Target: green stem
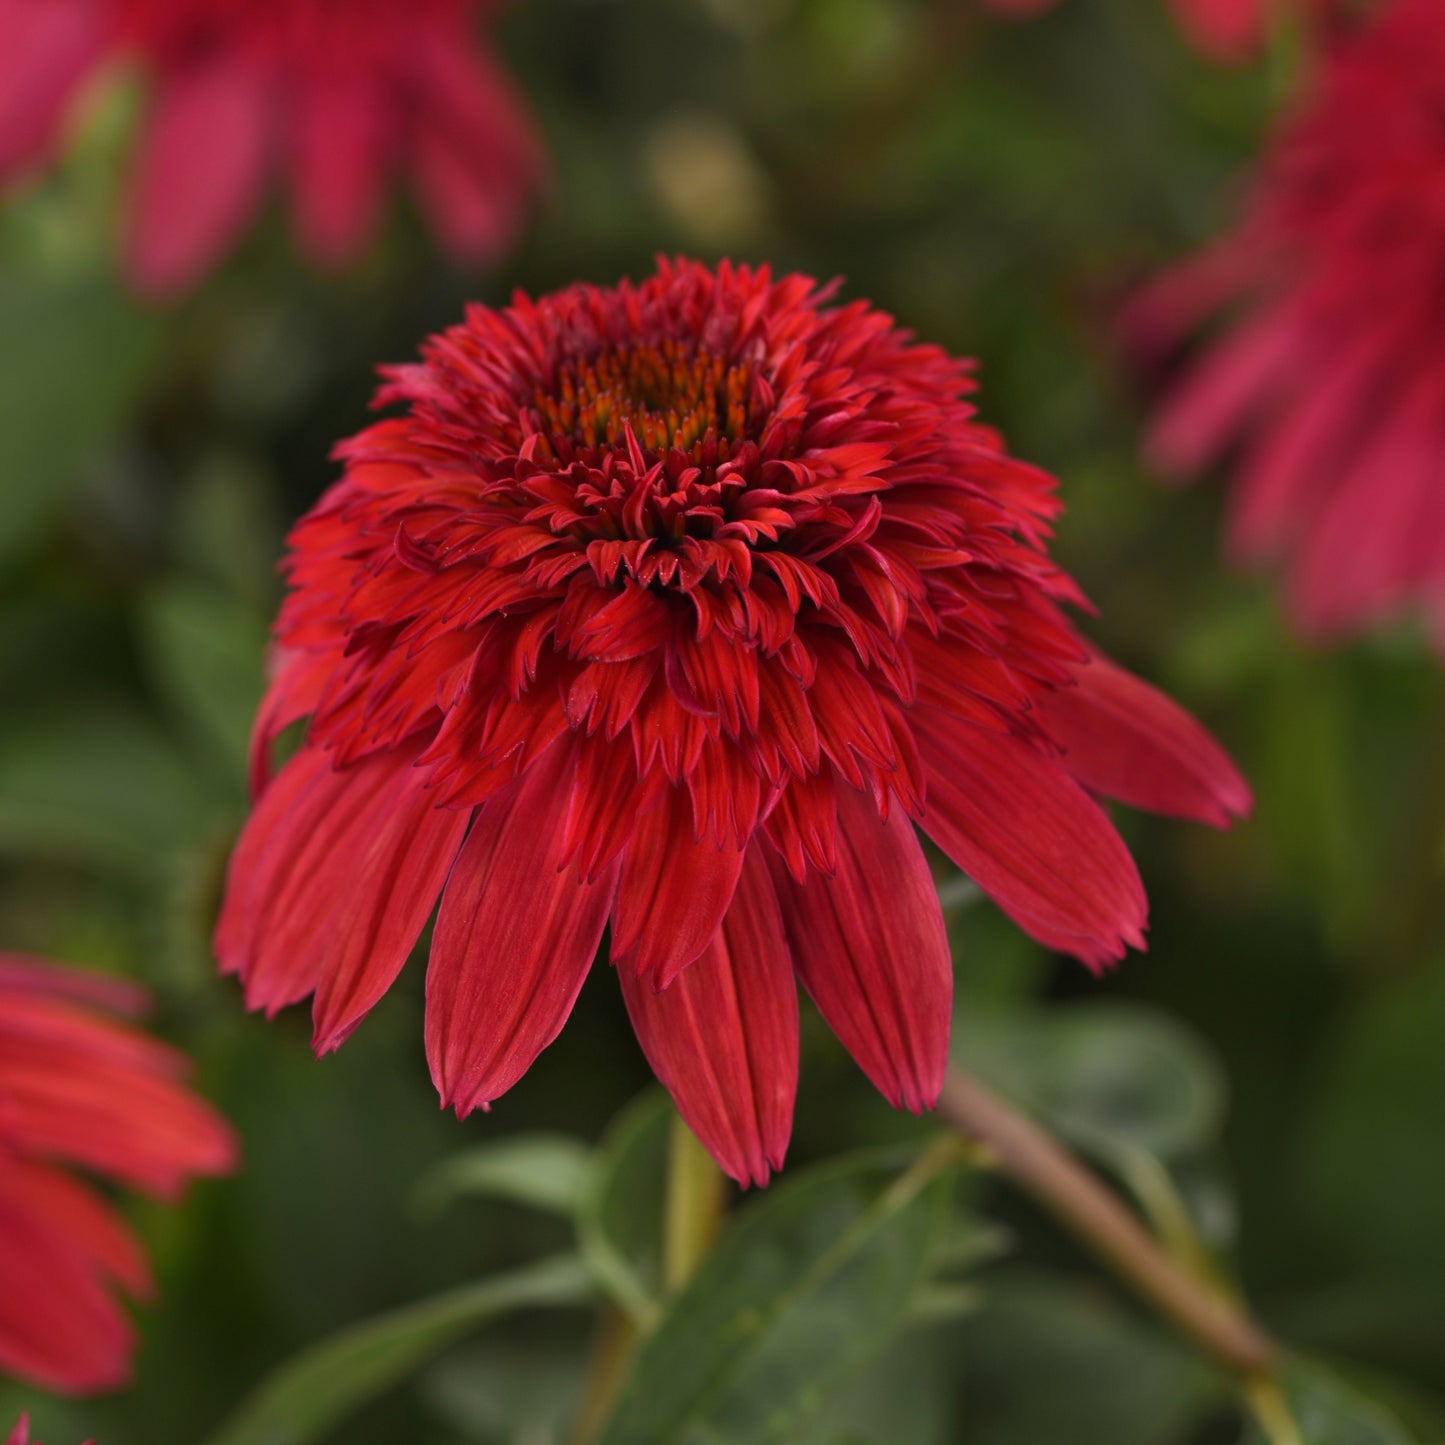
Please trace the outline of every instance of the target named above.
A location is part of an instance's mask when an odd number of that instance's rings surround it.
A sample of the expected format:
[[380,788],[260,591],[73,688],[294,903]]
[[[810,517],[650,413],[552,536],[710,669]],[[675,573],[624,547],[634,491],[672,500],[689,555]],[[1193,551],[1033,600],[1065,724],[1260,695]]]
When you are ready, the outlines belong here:
[[663,1239],[663,1284],[669,1294],[679,1293],[711,1251],[721,1229],[726,1195],[725,1177],[679,1115],[674,1114],[671,1121]]
[[580,1400],[568,1438],[568,1445],[587,1445],[599,1438],[628,1376],[641,1334],[635,1322],[619,1309],[610,1306],[599,1321],[580,1394]]
[[1039,1127],[960,1070],[950,1068],[938,1110],[956,1129],[988,1150],[1000,1171],[1032,1196],[1146,1300],[1221,1363],[1250,1379],[1266,1375],[1277,1359],[1278,1348],[1245,1313],[1172,1260],[1129,1209],[1100,1180]]

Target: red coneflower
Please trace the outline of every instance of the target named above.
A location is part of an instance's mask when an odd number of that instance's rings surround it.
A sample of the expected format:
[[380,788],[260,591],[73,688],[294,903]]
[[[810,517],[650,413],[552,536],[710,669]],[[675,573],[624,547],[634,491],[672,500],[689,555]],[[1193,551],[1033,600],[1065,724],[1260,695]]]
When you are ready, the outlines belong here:
[[131,986],[0,953],[0,1369],[48,1389],[78,1394],[120,1386],[128,1377],[136,1340],[116,1293],[144,1296],[152,1287],[142,1247],[111,1205],[68,1172],[72,1166],[159,1197],[175,1196],[191,1177],[225,1173],[235,1164],[235,1142],[225,1122],[184,1087],[185,1059],[113,1015],[135,1014],[146,1000]]
[[301,246],[312,261],[326,268],[355,259],[374,230],[389,174],[407,173],[443,245],[461,260],[488,260],[511,242],[546,166],[526,111],[481,39],[478,26],[493,0],[46,0],[0,0],[0,180],[25,174],[46,159],[87,81],[110,60],[136,62],[152,83],[129,200],[126,269],[133,282],[147,292],[171,294],[196,282],[244,232],[274,176],[286,180]]
[[1236,234],[1148,287],[1125,315],[1126,331],[1143,350],[1159,350],[1211,315],[1226,314],[1229,324],[1184,371],[1154,420],[1149,449],[1159,468],[1189,475],[1229,457],[1236,477],[1229,545],[1246,561],[1286,552],[1294,558],[1286,596],[1291,613],[1304,633],[1317,639],[1360,628],[1410,606],[1424,609],[1445,648],[1445,202],[1445,9],[1435,0],[1399,0],[1366,30],[1328,53],[1302,104],[1265,155],[1248,213]]
[[[479,307],[389,377],[377,400],[408,408],[339,447],[346,473],[293,532],[274,678],[257,724],[254,783],[260,798],[232,859],[216,946],[224,969],[242,975],[249,1004],[272,1012],[313,993],[317,1050],[337,1048],[392,983],[440,895],[427,988],[426,1048],[440,1095],[463,1115],[503,1094],[563,1026],[610,920],[612,957],[641,1045],[692,1127],[732,1175],[762,1183],[785,1154],[797,1072],[796,975],[867,1074],[892,1102],[919,1111],[935,1102],[945,1064],[952,977],[941,912],[914,822],[1032,934],[1097,966],[1142,942],[1146,903],[1132,859],[1088,789],[1221,825],[1249,806],[1246,785],[1200,726],[1154,690],[1086,650],[1060,608],[1080,594],[1044,554],[1055,484],[974,419],[969,364],[918,343],[864,303],[838,306],[808,278],[676,261],[640,285],[579,286],[499,311]],[[273,780],[267,758],[277,733],[309,714],[307,741]]]
[[[1169,0],[1169,6],[1182,32],[1201,53],[1220,62],[1243,62],[1258,53],[1272,26],[1288,14],[1319,18],[1339,8],[1341,0]],[[1059,0],[985,0],[997,12],[1016,17],[1031,17],[1053,8]]]

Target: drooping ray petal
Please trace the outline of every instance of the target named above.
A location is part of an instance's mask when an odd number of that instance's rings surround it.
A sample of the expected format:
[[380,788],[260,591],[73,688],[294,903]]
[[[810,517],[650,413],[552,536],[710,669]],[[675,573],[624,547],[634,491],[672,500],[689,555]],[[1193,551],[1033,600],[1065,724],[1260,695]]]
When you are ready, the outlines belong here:
[[619,970],[649,976],[657,987],[665,987],[709,945],[730,905],[742,866],[743,851],[734,845],[696,838],[691,803],[682,789],[666,789],[660,803],[638,818],[624,855],[613,918],[612,958]]
[[591,883],[580,882],[575,864],[564,865],[564,816],[568,805],[570,749],[554,745],[522,777],[487,801],[477,814],[445,892],[434,934],[427,983],[426,1046],[433,1079],[443,1102],[463,1116],[490,1103],[511,1088],[565,1024],[597,951],[615,892],[618,866],[614,859]]
[[66,109],[80,85],[100,58],[109,37],[108,14],[100,0],[0,0],[0,120],[0,177],[24,172],[46,158],[62,125]]
[[505,76],[479,47],[466,54],[440,33],[417,46],[415,83],[419,89],[414,142],[418,192],[439,236],[452,253],[465,260],[489,260],[508,245],[523,215],[527,197],[546,167],[526,113]]
[[1026,929],[1048,943],[1061,936],[1086,939],[1089,951],[1075,950],[1085,962],[1122,955],[1126,945],[1142,948],[1148,908],[1134,862],[1109,820],[1064,769],[1027,744],[955,720],[937,710],[919,706],[911,718],[928,773],[928,807],[921,827],[955,863]]
[[160,297],[188,289],[235,242],[259,204],[267,178],[272,121],[270,80],[264,71],[247,57],[227,55],[166,75],[146,117],[131,195],[125,270],[137,288]]
[[297,97],[290,165],[290,194],[300,244],[315,265],[330,268],[349,264],[364,249],[376,226],[383,201],[387,173],[399,138],[390,132],[387,109],[375,78],[363,72],[338,67],[318,72],[310,86]]
[[[382,788],[361,826],[366,834],[352,841],[346,879],[338,875],[346,860],[341,857],[318,873],[318,888],[332,881],[335,904],[324,947],[314,1006],[314,1047],[321,1053],[337,1048],[392,984],[411,952],[433,908],[466,836],[469,811],[436,807],[417,769],[402,764]],[[405,758],[405,754],[390,754],[382,759]]]
[[771,872],[787,924],[788,938],[798,976],[829,1025],[876,1087],[896,1106],[918,1113],[933,1106],[944,1081],[951,1016],[953,973],[943,917],[936,890],[911,823],[901,809],[892,808],[883,822],[871,798],[853,789],[838,789],[837,869],[830,879],[812,872],[802,884],[775,858]]
[[1141,809],[1168,816],[1188,818],[1222,828],[1248,814],[1253,803],[1249,787],[1224,750],[1194,718],[1165,695],[1098,653],[1077,672],[1077,686],[1060,689],[1051,696],[1044,712],[1044,726],[1065,751],[1061,763],[1075,779],[1094,792]]
[[766,1184],[772,1170],[781,1169],[791,1130],[798,1071],[798,994],[781,911],[758,843],[747,851],[734,898],[720,928],[698,959],[661,991],[649,979],[622,968],[618,974],[634,1029],[654,1072],[671,1094],[684,1120],[732,1178],[741,1184]]
[[233,856],[215,945],[223,970],[241,975],[249,1006],[273,1013],[315,991],[315,1042],[318,1052],[337,1047],[390,984],[407,958],[434,904],[466,832],[468,813],[437,807],[416,764],[416,745],[338,769],[321,749],[305,748],[289,762],[261,798]]

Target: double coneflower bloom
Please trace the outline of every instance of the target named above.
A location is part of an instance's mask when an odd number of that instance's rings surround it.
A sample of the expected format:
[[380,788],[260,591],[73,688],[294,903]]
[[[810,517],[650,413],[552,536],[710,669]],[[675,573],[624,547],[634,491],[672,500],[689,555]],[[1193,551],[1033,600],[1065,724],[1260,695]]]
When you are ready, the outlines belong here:
[[287,185],[300,246],[317,265],[334,266],[356,258],[374,231],[390,174],[407,175],[442,243],[463,261],[488,260],[511,243],[546,167],[527,112],[479,34],[489,0],[114,0],[0,0],[0,182],[29,173],[47,160],[95,74],[114,62],[137,65],[149,84],[127,204],[126,269],[133,282],[150,293],[174,293],[196,282],[241,236],[275,179]]
[[75,1176],[74,1169],[160,1197],[173,1197],[195,1176],[225,1173],[235,1162],[235,1142],[225,1123],[184,1086],[185,1060],[118,1017],[138,1012],[145,998],[131,986],[0,953],[0,1371],[57,1391],[81,1393],[116,1387],[129,1377],[135,1335],[117,1294],[144,1297],[152,1286],[141,1244],[108,1201]]
[[[378,401],[403,409],[338,448],[345,474],[293,532],[272,682],[256,728],[255,809],[232,859],[216,944],[224,969],[242,975],[249,1004],[272,1012],[312,994],[317,1050],[337,1048],[390,986],[440,898],[427,977],[426,1049],[440,1096],[463,1115],[505,1093],[563,1026],[610,924],[610,956],[642,1047],[693,1128],[734,1178],[763,1182],[785,1154],[798,1071],[798,980],[873,1082],[894,1103],[917,1111],[935,1102],[945,1068],[953,969],[921,831],[1036,938],[1098,966],[1143,943],[1147,905],[1133,861],[1095,796],[1222,825],[1248,807],[1248,790],[1216,744],[1177,706],[1083,644],[1063,609],[1083,600],[1044,549],[1058,505],[1050,477],[1008,454],[970,406],[971,368],[804,277],[678,261],[637,286],[577,287],[498,311],[480,307],[389,376]],[[272,777],[272,742],[299,719],[310,718],[300,750]]]
[[1206,319],[1225,323],[1182,372],[1154,421],[1149,446],[1160,469],[1185,476],[1227,459],[1235,475],[1230,547],[1247,560],[1285,552],[1293,560],[1286,595],[1292,616],[1308,636],[1329,637],[1409,609],[1425,614],[1445,650],[1445,227],[1445,8],[1435,0],[1398,0],[1362,31],[1342,39],[1323,56],[1300,104],[1264,156],[1248,213],[1235,235],[1159,280],[1135,302],[1126,320],[1133,341],[1146,351],[1169,347]]

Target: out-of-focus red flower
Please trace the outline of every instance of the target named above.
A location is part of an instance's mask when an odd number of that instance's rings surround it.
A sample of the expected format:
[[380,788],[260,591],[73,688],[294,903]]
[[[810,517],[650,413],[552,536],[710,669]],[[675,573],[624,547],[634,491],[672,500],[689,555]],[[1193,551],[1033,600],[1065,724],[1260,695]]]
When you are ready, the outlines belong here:
[[29,173],[47,160],[91,78],[111,61],[137,63],[151,83],[128,197],[124,263],[131,281],[146,292],[167,295],[185,290],[203,276],[245,231],[273,181],[284,182],[304,254],[322,268],[343,265],[360,255],[376,227],[390,175],[406,174],[443,245],[461,261],[489,261],[514,239],[546,165],[526,110],[482,39],[479,27],[493,0],[11,0],[0,2],[0,181]]
[[174,1197],[192,1177],[227,1172],[235,1164],[236,1144],[225,1122],[184,1087],[185,1059],[116,1016],[136,1013],[145,996],[129,986],[7,954],[0,954],[0,1370],[48,1389],[78,1394],[117,1387],[128,1379],[136,1338],[116,1293],[144,1297],[152,1287],[141,1245],[110,1204],[70,1172],[74,1168],[159,1197]]
[[[913,339],[864,302],[839,307],[807,277],[676,261],[639,285],[579,286],[498,312],[480,307],[389,376],[378,401],[407,407],[338,448],[346,473],[293,532],[274,678],[257,723],[254,782],[259,801],[233,856],[216,942],[223,969],[242,975],[249,1005],[272,1012],[313,993],[317,1050],[337,1048],[394,981],[440,894],[427,986],[426,1049],[441,1098],[464,1115],[508,1090],[564,1025],[610,920],[612,960],[643,1049],[699,1137],[736,1179],[765,1182],[789,1140],[798,1059],[796,978],[882,1093],[915,1112],[935,1102],[945,1065],[953,973],[939,904],[914,822],[1032,934],[1097,966],[1142,943],[1147,906],[1132,859],[1091,791],[1222,826],[1249,806],[1248,788],[1202,728],[1163,696],[1083,646],[1061,608],[1082,598],[1046,555],[1055,484],[974,419],[970,365]],[[267,758],[278,732],[309,714],[307,741],[274,779]]]
[[[1257,55],[1273,24],[1289,13],[1317,19],[1339,8],[1340,0],[1167,0],[1181,30],[1201,53],[1217,61],[1237,63]],[[1035,16],[1053,8],[1059,0],[985,0],[995,11],[1018,18]]]
[[1227,459],[1235,476],[1229,548],[1244,561],[1289,554],[1288,608],[1303,633],[1321,639],[1366,626],[1407,608],[1424,609],[1445,648],[1445,7],[1433,0],[1397,0],[1370,28],[1334,46],[1263,159],[1247,214],[1235,234],[1154,282],[1125,312],[1125,334],[1144,354],[1162,352],[1208,318],[1224,321],[1166,396],[1151,428],[1149,454],[1165,473],[1188,476]]
[[[8,1438],[5,1445],[40,1445],[40,1442],[32,1442],[29,1433],[29,1415],[23,1415]],[[87,1442],[87,1445],[94,1445],[94,1442]]]

